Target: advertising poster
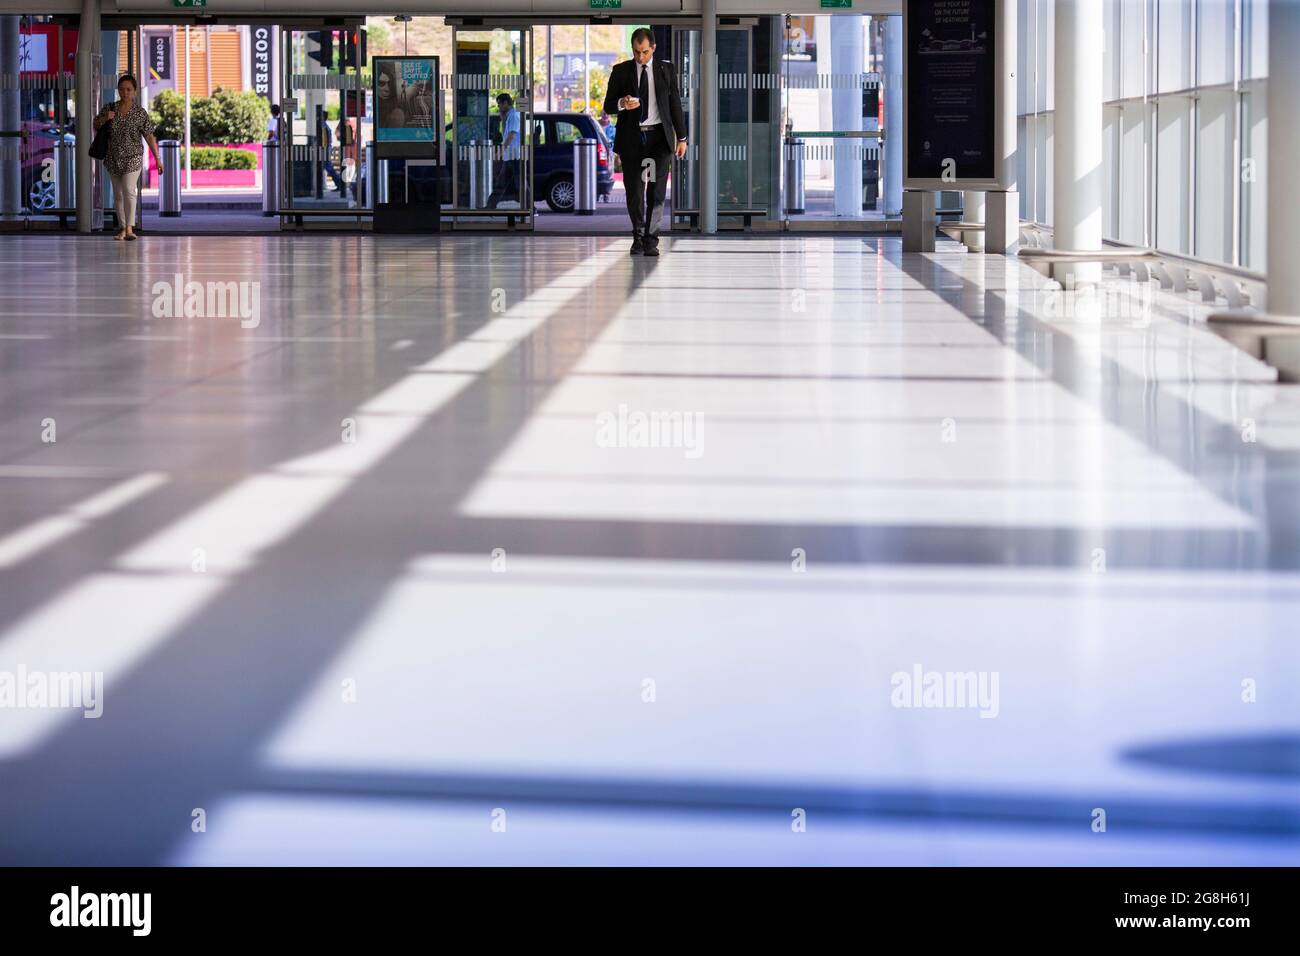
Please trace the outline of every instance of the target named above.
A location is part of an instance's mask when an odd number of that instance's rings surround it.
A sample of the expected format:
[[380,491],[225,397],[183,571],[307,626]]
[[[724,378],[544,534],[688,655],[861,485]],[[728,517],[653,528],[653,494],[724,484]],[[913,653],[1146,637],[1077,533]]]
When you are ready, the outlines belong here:
[[382,143],[436,143],[434,100],[437,82],[437,58],[413,57],[373,57],[375,119],[376,139]]
[[955,181],[996,178],[997,172],[995,152],[995,60],[996,0],[908,0],[906,42],[907,100],[907,178]]

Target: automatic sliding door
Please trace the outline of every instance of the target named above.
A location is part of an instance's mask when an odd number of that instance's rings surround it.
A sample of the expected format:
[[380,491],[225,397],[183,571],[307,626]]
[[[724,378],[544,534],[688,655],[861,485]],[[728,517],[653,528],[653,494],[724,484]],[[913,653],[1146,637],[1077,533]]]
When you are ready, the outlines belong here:
[[[752,104],[755,86],[751,26],[721,27],[717,30],[718,93],[717,148],[717,198],[719,215],[755,209],[754,184],[751,166],[754,153]],[[674,216],[680,212],[697,213],[700,208],[699,175],[701,159],[700,136],[701,31],[697,28],[673,29],[673,56],[679,72],[678,80],[690,134],[687,154],[673,165],[672,206]]]
[[[526,216],[531,224],[533,209],[532,35],[530,27],[503,27],[490,30],[456,29],[453,36],[452,107],[450,154],[454,156],[451,204],[443,216],[484,217],[503,214]],[[503,93],[513,101],[503,113],[496,99]]]
[[284,100],[293,110],[286,109],[282,118],[282,214],[299,219],[314,217],[326,219],[354,217],[359,226],[364,204],[359,194],[362,150],[371,125],[364,115],[364,38],[354,23],[342,29],[310,31],[282,29],[282,53],[285,66]]

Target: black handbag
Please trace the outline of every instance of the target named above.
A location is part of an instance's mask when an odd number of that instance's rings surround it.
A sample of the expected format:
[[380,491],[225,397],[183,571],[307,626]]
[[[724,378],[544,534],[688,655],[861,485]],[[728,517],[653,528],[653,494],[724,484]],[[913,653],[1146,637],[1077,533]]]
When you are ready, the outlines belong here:
[[112,123],[111,119],[98,129],[87,153],[91,159],[101,161],[105,160],[108,154]]

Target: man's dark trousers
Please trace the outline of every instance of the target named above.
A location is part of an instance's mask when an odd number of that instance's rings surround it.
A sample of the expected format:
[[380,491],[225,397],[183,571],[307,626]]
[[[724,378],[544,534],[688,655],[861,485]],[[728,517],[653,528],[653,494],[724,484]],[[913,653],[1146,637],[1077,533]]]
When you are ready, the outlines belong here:
[[513,159],[501,161],[497,172],[493,189],[487,201],[487,208],[496,209],[499,202],[504,199],[511,198],[519,199],[517,168],[520,160]]
[[639,238],[648,246],[657,247],[672,151],[661,124],[640,131],[632,137],[630,145],[620,156],[622,163],[627,206],[635,238]]

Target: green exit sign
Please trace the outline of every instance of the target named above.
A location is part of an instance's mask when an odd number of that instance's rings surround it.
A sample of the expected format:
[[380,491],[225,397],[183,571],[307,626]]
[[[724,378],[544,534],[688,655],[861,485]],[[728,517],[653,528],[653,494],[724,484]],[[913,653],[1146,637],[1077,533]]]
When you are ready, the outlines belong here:
[[622,9],[622,0],[590,0],[590,9]]
[[189,7],[206,7],[206,0],[173,0],[174,7],[180,8]]
[[852,0],[820,0],[820,7],[824,9],[851,9],[852,5]]

